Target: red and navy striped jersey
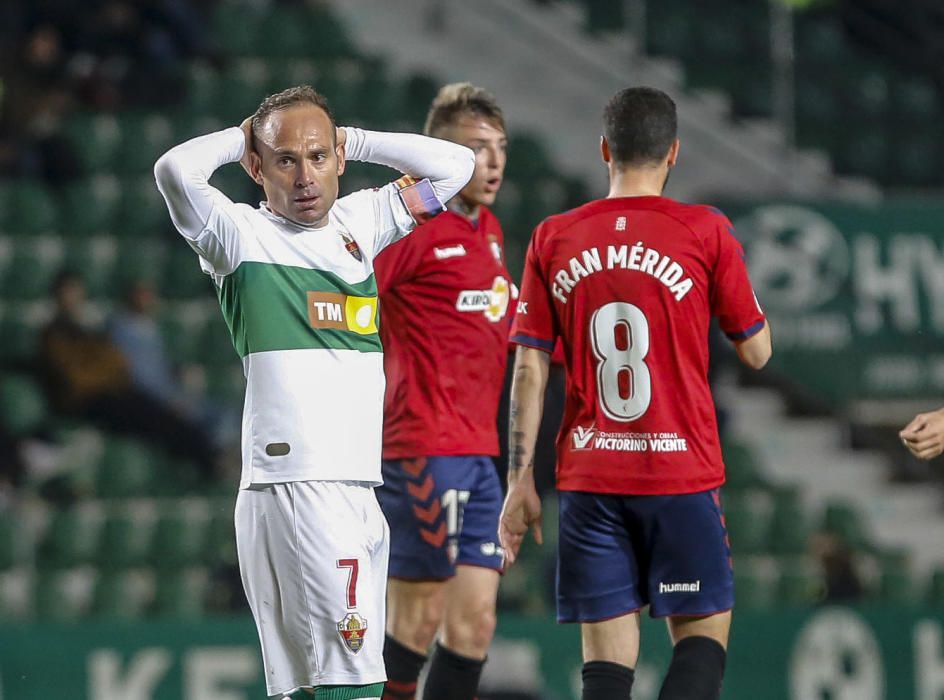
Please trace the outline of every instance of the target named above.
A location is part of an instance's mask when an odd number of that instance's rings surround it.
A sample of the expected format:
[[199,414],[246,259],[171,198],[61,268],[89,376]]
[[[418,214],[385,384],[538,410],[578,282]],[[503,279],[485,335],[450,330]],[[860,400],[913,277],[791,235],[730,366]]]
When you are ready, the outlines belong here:
[[721,328],[731,339],[745,339],[762,329],[765,321],[749,280],[742,249],[727,218],[714,208],[679,203],[668,198],[647,196],[598,200],[542,222],[535,231],[528,249],[520,299],[512,330],[512,342],[551,352],[558,337],[562,340],[567,373],[566,406],[557,442],[559,489],[633,495],[689,493],[722,485],[724,474],[714,407],[707,379],[709,326],[712,315],[719,318]]

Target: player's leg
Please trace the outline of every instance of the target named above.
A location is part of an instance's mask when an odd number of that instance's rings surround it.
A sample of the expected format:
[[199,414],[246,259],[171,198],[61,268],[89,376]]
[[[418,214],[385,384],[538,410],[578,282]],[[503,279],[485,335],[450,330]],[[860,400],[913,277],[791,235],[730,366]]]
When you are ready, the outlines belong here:
[[573,492],[560,492],[560,526],[557,581],[558,622],[581,622],[583,661],[583,700],[605,698],[629,700],[639,648],[638,610],[647,602],[646,587],[640,578],[635,544],[628,531],[621,497]]
[[455,531],[455,546],[456,575],[446,584],[445,611],[440,637],[433,655],[424,691],[424,699],[470,700],[476,696],[480,677],[495,630],[497,594],[503,560],[497,529],[503,497],[501,486],[492,458],[486,456],[442,457],[439,468],[450,474],[444,500],[450,532]]
[[454,576],[455,568],[449,556],[449,523],[443,501],[445,486],[436,465],[436,459],[417,458],[406,460],[387,460],[383,462],[384,485],[377,490],[378,498],[390,525],[390,574],[387,597],[388,608],[384,656],[388,678],[384,699],[389,700],[411,700],[415,697],[416,687],[420,672],[427,659],[426,653],[433,640],[442,620],[445,581]]
[[653,616],[668,617],[668,627],[673,643],[673,657],[659,696],[660,700],[714,700],[720,697],[733,602],[733,575],[728,541],[717,489],[700,493],[640,499],[651,514],[647,524],[656,535],[652,537],[649,583]]
[[672,617],[667,621],[673,644],[673,657],[660,694],[660,700],[673,700],[682,698],[715,699],[719,697],[725,667],[727,646],[731,620],[731,611],[705,617]]

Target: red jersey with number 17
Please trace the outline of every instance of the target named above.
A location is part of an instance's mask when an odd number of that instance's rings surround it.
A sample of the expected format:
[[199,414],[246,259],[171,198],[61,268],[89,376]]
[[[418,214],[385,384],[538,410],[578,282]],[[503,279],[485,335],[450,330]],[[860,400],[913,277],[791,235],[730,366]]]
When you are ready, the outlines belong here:
[[741,246],[728,219],[712,207],[683,204],[667,198],[648,196],[596,200],[569,212],[546,219],[534,232],[527,255],[520,299],[512,330],[512,342],[551,352],[557,337],[562,339],[567,373],[566,404],[558,441],[557,481],[560,490],[635,495],[691,493],[715,488],[725,481],[714,407],[708,383],[708,335],[711,316],[719,317],[721,329],[732,339],[746,339],[762,329],[765,321],[749,280]]

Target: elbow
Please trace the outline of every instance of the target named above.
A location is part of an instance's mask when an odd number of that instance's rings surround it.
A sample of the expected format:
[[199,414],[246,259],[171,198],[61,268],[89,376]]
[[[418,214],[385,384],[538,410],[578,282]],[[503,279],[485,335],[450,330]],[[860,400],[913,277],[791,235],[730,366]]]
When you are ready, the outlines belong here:
[[744,362],[751,368],[755,370],[760,370],[764,368],[772,356],[772,348],[768,345],[767,347],[744,358]]
[[154,178],[161,190],[173,182],[175,174],[178,171],[169,152],[163,155],[155,162],[153,170]]
[[457,189],[462,189],[471,179],[473,175],[475,166],[475,153],[469,148],[461,145],[457,145],[459,150],[456,157],[457,167],[457,180],[461,180],[461,186]]

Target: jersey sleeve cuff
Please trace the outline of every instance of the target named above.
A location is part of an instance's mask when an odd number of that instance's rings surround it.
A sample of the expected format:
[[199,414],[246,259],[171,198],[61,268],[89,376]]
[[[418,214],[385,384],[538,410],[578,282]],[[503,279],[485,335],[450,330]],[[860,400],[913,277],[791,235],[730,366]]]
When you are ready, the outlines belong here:
[[540,350],[550,354],[554,351],[555,342],[546,340],[523,334],[516,334],[510,338],[510,342],[515,344]]
[[725,332],[726,336],[733,341],[741,341],[746,340],[758,333],[764,326],[766,322],[766,318],[761,318],[761,319],[742,330],[734,332]]

